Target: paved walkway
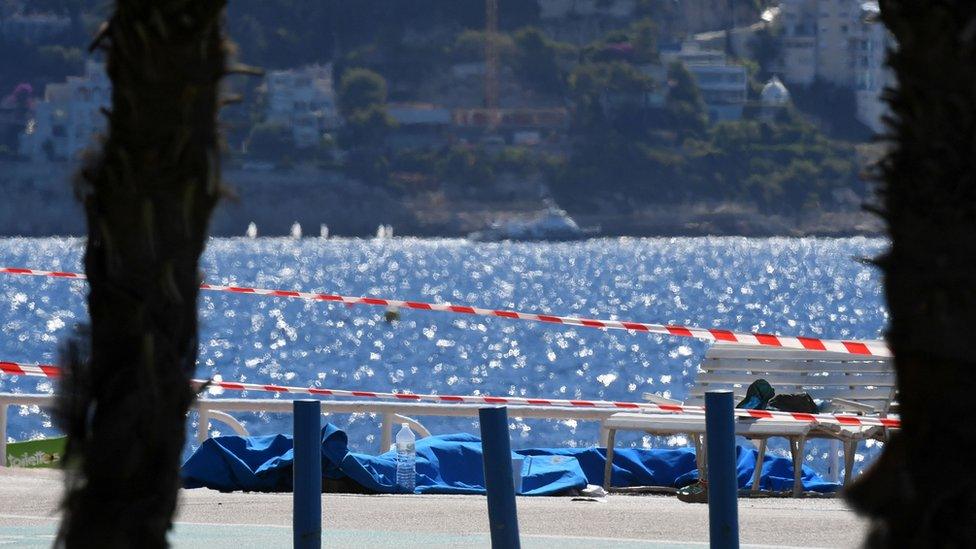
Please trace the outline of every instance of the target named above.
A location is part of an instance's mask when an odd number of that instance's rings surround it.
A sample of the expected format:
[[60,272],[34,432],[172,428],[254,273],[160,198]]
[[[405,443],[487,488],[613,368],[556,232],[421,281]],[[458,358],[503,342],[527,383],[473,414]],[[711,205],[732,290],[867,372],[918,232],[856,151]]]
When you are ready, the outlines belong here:
[[[551,547],[557,543],[561,549],[590,547],[649,548],[708,547],[707,505],[681,503],[671,496],[612,496],[602,503],[573,501],[569,498],[519,498],[518,509],[524,547]],[[482,496],[367,496],[324,494],[323,499],[324,547],[488,547],[486,503]],[[180,511],[172,541],[175,548],[291,547],[291,494],[226,494],[203,489],[182,491]],[[840,499],[748,499],[740,501],[740,530],[743,546],[788,547],[858,547],[866,527]],[[31,471],[0,468],[0,547],[49,547],[57,524],[56,510],[60,491],[60,474],[55,471]]]

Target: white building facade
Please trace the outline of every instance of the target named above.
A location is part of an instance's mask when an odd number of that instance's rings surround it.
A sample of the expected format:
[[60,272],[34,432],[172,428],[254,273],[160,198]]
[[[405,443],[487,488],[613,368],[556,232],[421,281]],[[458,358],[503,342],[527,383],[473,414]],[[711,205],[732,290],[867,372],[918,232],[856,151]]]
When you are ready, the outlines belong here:
[[782,0],[778,14],[778,21],[781,27],[780,43],[781,47],[781,68],[780,73],[785,81],[792,84],[811,85],[817,77],[817,9],[816,0]]
[[730,63],[724,53],[720,51],[699,49],[696,44],[688,42],[683,45],[679,52],[661,52],[662,60],[668,64],[677,61],[683,63],[695,78],[709,113],[709,117],[713,122],[741,119],[747,99],[747,72],[744,66]]
[[20,138],[19,153],[34,160],[75,160],[92,142],[93,136],[106,128],[107,120],[101,110],[111,105],[111,85],[102,63],[87,61],[84,76],[70,76],[64,83],[49,84],[45,87],[44,100],[36,104],[34,113]]
[[332,65],[312,65],[296,69],[268,72],[266,79],[266,122],[283,124],[291,128],[295,146],[301,148],[309,148],[320,144],[324,132],[338,127],[339,121],[332,75]]
[[817,56],[818,66],[817,73],[820,78],[841,87],[852,88],[854,83],[854,44],[858,30],[861,2],[857,0],[818,0],[817,15],[818,13]]
[[874,0],[782,0],[776,20],[780,28],[781,66],[779,72],[787,84],[808,86],[818,80],[856,91],[857,119],[875,131],[879,131],[886,107],[881,100],[882,90],[893,81],[890,72],[885,66],[886,50],[894,45],[891,36],[877,20],[879,4]]
[[855,88],[857,111],[857,119],[878,134],[884,129],[883,118],[888,112],[888,106],[882,99],[883,90],[894,83],[894,75],[885,63],[887,50],[893,46],[893,39],[890,34],[878,20],[878,5],[875,1],[862,4],[855,52]]

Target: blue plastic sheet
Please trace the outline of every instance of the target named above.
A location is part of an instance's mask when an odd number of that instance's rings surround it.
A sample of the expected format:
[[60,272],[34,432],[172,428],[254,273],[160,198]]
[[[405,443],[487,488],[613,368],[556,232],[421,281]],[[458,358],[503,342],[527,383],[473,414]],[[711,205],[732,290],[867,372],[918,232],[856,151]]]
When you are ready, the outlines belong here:
[[[292,439],[284,434],[258,437],[226,436],[208,439],[182,466],[183,487],[190,488],[205,487],[223,491],[290,491],[292,486]],[[417,493],[446,494],[485,494],[480,440],[472,435],[463,433],[422,438],[416,442]],[[606,452],[604,448],[521,449],[513,453],[526,457],[522,472],[522,495],[553,495],[573,493],[589,484],[602,485]],[[697,480],[694,450],[690,448],[670,449],[629,449],[615,450],[612,477],[614,486],[684,486]],[[327,423],[322,432],[323,478],[328,479],[350,479],[367,491],[378,493],[395,493],[396,453],[390,452],[377,456],[349,453],[346,433]],[[767,455],[763,461],[761,484],[762,489],[782,491],[792,489],[793,477],[791,460]],[[737,472],[740,488],[750,485],[756,461],[756,450],[740,445],[737,449]],[[805,491],[834,492],[840,486],[826,481],[804,466],[803,483]]]

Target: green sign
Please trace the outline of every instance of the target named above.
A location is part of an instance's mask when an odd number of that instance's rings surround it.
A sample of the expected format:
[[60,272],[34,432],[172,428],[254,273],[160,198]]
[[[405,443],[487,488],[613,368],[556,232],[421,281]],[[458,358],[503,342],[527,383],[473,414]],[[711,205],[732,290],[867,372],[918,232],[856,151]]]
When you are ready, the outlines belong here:
[[6,447],[6,463],[8,467],[37,468],[47,468],[57,466],[60,462],[63,455],[66,443],[66,437],[55,437],[57,438],[42,439],[20,442],[8,443]]

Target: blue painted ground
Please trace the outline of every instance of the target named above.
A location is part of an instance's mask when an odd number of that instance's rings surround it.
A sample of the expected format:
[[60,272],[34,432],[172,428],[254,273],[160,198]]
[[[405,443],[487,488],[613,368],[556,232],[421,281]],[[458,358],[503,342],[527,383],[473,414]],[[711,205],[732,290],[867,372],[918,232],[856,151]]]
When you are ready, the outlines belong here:
[[[179,549],[239,549],[243,547],[280,548],[284,549],[293,547],[290,527],[277,526],[229,525],[211,525],[178,523],[170,539],[173,547]],[[388,547],[400,549],[428,549],[432,547],[480,548],[490,546],[490,537],[486,534],[463,535],[422,532],[402,532],[363,530],[327,530],[323,534],[323,546],[337,548]],[[557,544],[562,549],[590,549],[597,547],[628,549],[683,549],[708,548],[708,543],[630,540],[618,540],[602,538],[522,535],[522,547],[548,549]],[[0,526],[0,546],[23,548],[49,548],[54,540],[55,526]],[[753,546],[741,545],[745,549]]]

